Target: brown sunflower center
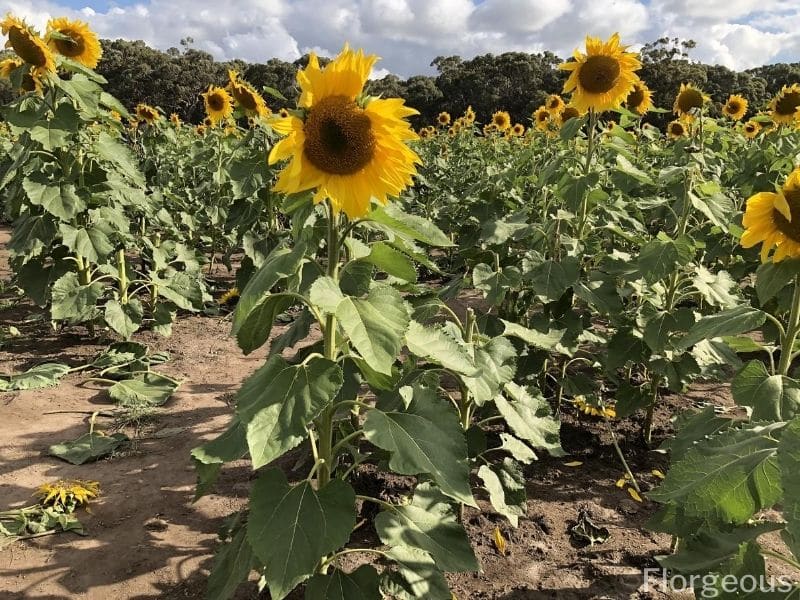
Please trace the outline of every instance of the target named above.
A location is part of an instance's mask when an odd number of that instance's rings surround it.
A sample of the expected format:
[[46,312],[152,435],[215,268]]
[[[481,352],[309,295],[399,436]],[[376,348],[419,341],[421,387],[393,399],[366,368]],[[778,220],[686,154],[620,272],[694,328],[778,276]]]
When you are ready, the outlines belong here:
[[783,189],[783,194],[787,201],[792,219],[790,223],[778,210],[773,209],[773,218],[777,229],[796,242],[800,243],[800,189],[788,190]]
[[257,101],[254,92],[243,86],[238,86],[234,88],[234,95],[239,104],[246,110],[251,111],[255,111],[257,108]]
[[745,126],[745,130],[750,133],[754,132],[756,128],[754,124],[753,124],[750,123]]
[[703,96],[701,92],[692,88],[687,88],[679,93],[677,104],[680,111],[687,114],[690,110],[697,108],[701,108],[703,104]]
[[589,56],[585,63],[579,69],[578,77],[581,87],[590,93],[599,94],[609,92],[616,84],[620,74],[621,69],[619,61],[613,57],[601,55]]
[[75,32],[69,31],[58,31],[63,35],[69,37],[69,40],[61,39],[52,39],[59,53],[64,56],[71,57],[80,56],[85,50],[85,42],[83,36]]
[[548,120],[549,115],[545,112],[540,112],[537,116],[537,120],[540,122],[544,122]]
[[638,108],[644,101],[644,91],[640,86],[635,86],[632,92],[627,96],[626,103],[630,108]]
[[506,125],[507,124],[507,120],[505,116],[506,115],[496,115],[493,119],[494,124],[498,127],[502,127]]
[[12,48],[19,57],[27,63],[37,67],[44,67],[47,63],[47,54],[43,44],[37,44],[34,35],[24,29],[14,27],[9,30],[8,37]]
[[560,105],[561,104],[558,98],[551,98],[547,105],[547,108],[551,110],[557,109]]
[[339,175],[353,175],[371,162],[375,152],[376,140],[373,132],[370,118],[356,103],[345,96],[330,96],[322,100],[311,109],[304,126],[304,132],[306,137],[304,151],[306,157],[314,166],[327,173]]
[[217,112],[224,110],[225,106],[225,102],[223,97],[219,94],[210,94],[207,99],[209,108],[214,111]]
[[738,113],[741,109],[742,107],[738,100],[730,100],[727,105],[727,109],[729,113]]
[[789,91],[789,92],[782,94],[777,101],[775,105],[775,109],[776,113],[783,116],[788,115],[793,115],[800,105],[800,91]]
[[670,130],[672,134],[678,136],[683,135],[684,131],[684,128],[682,124],[678,123],[672,123],[670,127]]
[[562,120],[566,122],[567,121],[572,118],[576,118],[580,116],[578,110],[573,107],[566,107],[562,113]]

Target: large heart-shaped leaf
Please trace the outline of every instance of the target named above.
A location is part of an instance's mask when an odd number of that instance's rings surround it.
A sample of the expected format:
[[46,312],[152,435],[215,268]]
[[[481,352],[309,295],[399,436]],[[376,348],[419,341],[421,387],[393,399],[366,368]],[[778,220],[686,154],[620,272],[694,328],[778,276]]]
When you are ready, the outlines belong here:
[[180,384],[170,378],[152,372],[138,374],[134,377],[117,382],[108,391],[110,397],[122,406],[129,407],[151,407],[164,405]]
[[323,575],[319,574],[314,576],[306,585],[305,600],[376,600],[381,598],[379,587],[380,581],[377,571],[370,565],[362,565],[351,573],[346,573],[339,569],[335,569],[327,574]]
[[741,369],[731,383],[731,392],[736,403],[742,406],[748,406],[752,408],[752,420],[757,421],[779,421],[790,420],[800,414],[800,383],[793,379],[780,375],[770,375],[762,361],[755,360],[750,362]]
[[549,403],[538,393],[535,397],[525,388],[513,383],[507,383],[504,388],[504,394],[500,394],[495,397],[495,404],[498,410],[515,434],[529,443],[535,448],[544,449],[553,456],[563,456],[564,452],[559,441],[560,422],[552,416]]
[[49,454],[75,465],[83,464],[90,461],[97,460],[112,453],[116,449],[128,441],[128,437],[121,433],[115,433],[109,436],[95,432],[85,434],[74,440],[53,445],[49,449]]
[[477,371],[472,358],[467,351],[464,344],[457,343],[455,339],[439,327],[422,325],[415,321],[411,321],[405,336],[408,349],[414,354],[440,364],[445,368],[466,375],[475,375]]

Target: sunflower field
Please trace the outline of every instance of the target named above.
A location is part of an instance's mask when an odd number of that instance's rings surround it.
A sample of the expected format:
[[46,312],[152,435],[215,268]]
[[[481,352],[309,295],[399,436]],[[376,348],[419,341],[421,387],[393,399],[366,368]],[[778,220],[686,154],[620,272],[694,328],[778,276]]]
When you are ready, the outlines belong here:
[[[0,209],[12,228],[8,247],[14,287],[60,329],[127,342],[148,331],[169,337],[176,321],[231,306],[231,332],[243,354],[264,357],[234,395],[228,429],[192,450],[197,499],[213,492],[228,463],[249,465],[248,503],[226,521],[207,582],[207,598],[225,600],[252,578],[270,599],[452,599],[451,574],[482,569],[465,521],[481,513],[495,515],[512,532],[538,500],[527,491],[531,463],[540,459],[570,460],[560,438],[566,414],[606,432],[630,499],[654,506],[647,530],[672,536],[672,549],[657,560],[674,574],[700,574],[719,598],[798,598],[797,583],[754,595],[725,589],[726,576],[763,578],[777,568],[800,574],[800,253],[800,83],[786,87],[768,106],[755,107],[733,94],[714,120],[705,91],[687,83],[669,101],[654,97],[638,75],[640,60],[615,35],[606,41],[591,37],[561,68],[569,73],[562,95],[551,95],[526,123],[514,123],[501,106],[492,114],[440,114],[435,122],[411,125],[416,111],[399,98],[373,97],[364,91],[377,57],[347,46],[323,67],[314,54],[297,76],[298,106],[273,114],[268,105],[276,90],[257,90],[234,71],[203,93],[206,121],[195,125],[143,103],[131,111],[104,90],[105,80],[94,72],[101,51],[94,33],[81,23],[54,18],[42,37],[22,20],[8,15],[0,24],[13,56],[0,62],[0,72],[20,94],[0,112]],[[728,406],[701,403],[670,414],[670,399],[708,382],[731,390]],[[669,461],[655,482],[631,464],[628,449],[636,445]],[[367,472],[410,481],[402,496],[361,485]],[[234,275],[236,289],[224,296],[209,275],[221,266]],[[661,131],[642,120],[650,112],[671,113],[675,118]],[[502,555],[507,541],[498,527],[493,543]]]

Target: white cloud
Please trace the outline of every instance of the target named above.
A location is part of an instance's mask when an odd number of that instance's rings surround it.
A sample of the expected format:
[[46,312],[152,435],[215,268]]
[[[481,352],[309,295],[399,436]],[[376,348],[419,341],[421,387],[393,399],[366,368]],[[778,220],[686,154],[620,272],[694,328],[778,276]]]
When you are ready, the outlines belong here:
[[430,60],[439,55],[458,54],[465,58],[489,52],[550,50],[565,57],[582,44],[586,34],[605,37],[618,30],[625,44],[637,45],[665,36],[695,39],[698,45],[692,57],[740,69],[800,54],[800,32],[791,26],[799,17],[797,0],[601,0],[385,0],[239,0],[221,6],[218,0],[140,0],[136,3],[103,9],[93,0],[85,0],[87,6],[78,11],[62,7],[57,0],[0,0],[0,15],[10,11],[42,29],[49,17],[63,15],[86,20],[104,37],[138,39],[162,50],[177,45],[182,38],[193,37],[196,47],[208,51],[221,60],[237,58],[258,62],[274,57],[292,61],[312,48],[322,55],[334,55],[346,41],[382,56],[379,73],[394,72],[403,75],[430,72]]

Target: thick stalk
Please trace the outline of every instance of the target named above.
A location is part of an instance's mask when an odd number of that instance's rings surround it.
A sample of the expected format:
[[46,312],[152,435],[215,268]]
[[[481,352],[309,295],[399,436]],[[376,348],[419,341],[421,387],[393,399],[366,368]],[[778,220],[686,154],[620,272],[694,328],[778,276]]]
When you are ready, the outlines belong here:
[[[584,177],[589,174],[595,149],[595,133],[597,122],[597,114],[593,109],[589,109],[589,116],[587,138],[588,143],[587,152],[584,165]],[[588,214],[588,192],[583,197],[580,209],[578,232],[578,239],[582,240]]]
[[128,302],[128,289],[129,283],[126,270],[125,254],[124,249],[119,249],[117,257],[119,280],[119,287],[120,303],[125,306]]
[[[461,382],[460,387],[459,411],[461,420],[462,428],[466,431],[470,426],[472,408],[472,404],[468,388]],[[466,318],[464,332],[464,339],[467,344],[471,343],[473,339],[475,322],[475,313],[472,308],[468,308]]]
[[781,341],[781,353],[777,371],[779,375],[788,375],[789,369],[791,365],[791,360],[794,349],[794,344],[800,331],[800,284],[800,277],[796,276],[793,282],[794,287],[789,318],[786,329],[786,334]]

